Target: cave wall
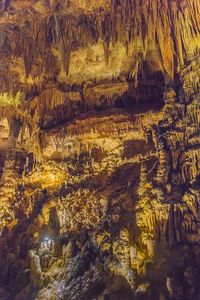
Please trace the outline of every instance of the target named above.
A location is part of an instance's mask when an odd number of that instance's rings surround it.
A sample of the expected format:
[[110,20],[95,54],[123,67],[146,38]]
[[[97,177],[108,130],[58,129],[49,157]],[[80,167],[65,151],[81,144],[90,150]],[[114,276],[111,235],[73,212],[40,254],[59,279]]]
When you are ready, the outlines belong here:
[[199,162],[200,126],[199,84],[200,66],[199,51],[200,35],[199,2],[195,0],[161,1],[114,0],[88,1],[81,0],[45,1],[11,0],[0,2],[0,217],[0,299],[38,299],[103,300],[132,299],[200,299],[200,289],[198,278],[200,267],[200,218],[199,207],[200,185],[200,166]]

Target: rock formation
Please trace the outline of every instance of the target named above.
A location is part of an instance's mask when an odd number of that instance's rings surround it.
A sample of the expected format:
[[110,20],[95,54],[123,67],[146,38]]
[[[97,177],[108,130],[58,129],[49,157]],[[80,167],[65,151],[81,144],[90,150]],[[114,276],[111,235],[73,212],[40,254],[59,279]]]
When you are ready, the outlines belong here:
[[186,299],[200,299],[200,286],[198,277],[200,272],[200,116],[200,1],[194,0],[0,0],[0,299],[25,300],[29,299],[44,300],[112,300],[147,299],[151,300]]

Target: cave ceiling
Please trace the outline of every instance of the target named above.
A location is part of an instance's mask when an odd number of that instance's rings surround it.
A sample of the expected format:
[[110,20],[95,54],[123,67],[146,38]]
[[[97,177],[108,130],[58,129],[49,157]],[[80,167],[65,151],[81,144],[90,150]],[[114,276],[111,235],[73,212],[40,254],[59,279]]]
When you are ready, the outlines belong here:
[[200,263],[200,92],[200,0],[10,0],[0,0],[0,300],[129,300],[134,299],[157,300],[200,300],[199,270]]

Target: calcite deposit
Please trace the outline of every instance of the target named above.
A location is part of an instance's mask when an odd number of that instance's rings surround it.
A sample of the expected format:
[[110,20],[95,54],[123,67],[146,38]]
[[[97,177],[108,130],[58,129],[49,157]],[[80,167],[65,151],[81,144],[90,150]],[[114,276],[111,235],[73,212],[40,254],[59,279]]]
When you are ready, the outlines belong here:
[[200,146],[200,1],[194,0],[0,0],[0,300],[129,300],[133,299],[156,300],[196,300],[200,299]]

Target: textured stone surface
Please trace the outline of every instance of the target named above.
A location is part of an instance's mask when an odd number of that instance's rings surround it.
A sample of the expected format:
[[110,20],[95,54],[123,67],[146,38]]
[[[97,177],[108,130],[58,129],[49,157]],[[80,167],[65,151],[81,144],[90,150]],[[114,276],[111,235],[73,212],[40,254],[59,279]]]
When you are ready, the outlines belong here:
[[195,0],[181,1],[161,0],[103,0],[99,1],[87,0],[44,1],[12,0],[0,2],[0,224],[0,299],[24,300],[29,299],[99,300],[160,299],[200,299],[200,288],[198,280],[200,265],[200,216],[199,207],[200,187],[199,183],[200,175],[200,120],[199,87],[200,65],[199,52],[200,35],[199,2]]

